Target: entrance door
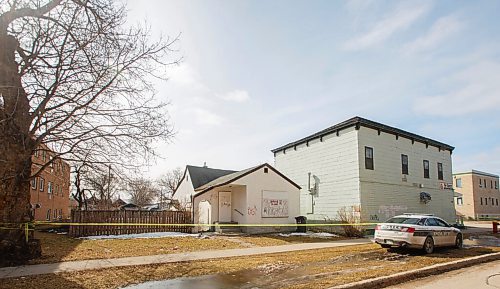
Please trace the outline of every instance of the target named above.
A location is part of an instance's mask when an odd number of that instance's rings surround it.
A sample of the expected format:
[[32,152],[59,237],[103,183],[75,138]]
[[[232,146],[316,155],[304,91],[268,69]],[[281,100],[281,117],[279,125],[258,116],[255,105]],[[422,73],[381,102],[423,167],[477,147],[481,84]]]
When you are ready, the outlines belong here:
[[231,222],[231,196],[231,192],[219,192],[219,222]]
[[200,226],[200,231],[208,231],[210,230],[211,218],[211,204],[207,201],[201,201],[198,206],[199,224],[203,224],[201,225]]

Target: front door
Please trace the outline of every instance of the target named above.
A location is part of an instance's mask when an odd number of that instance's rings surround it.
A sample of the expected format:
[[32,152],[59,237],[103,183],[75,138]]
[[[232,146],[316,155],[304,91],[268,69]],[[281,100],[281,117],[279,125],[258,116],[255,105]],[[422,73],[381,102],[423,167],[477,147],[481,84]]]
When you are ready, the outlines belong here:
[[231,192],[219,192],[219,222],[231,222],[231,196]]

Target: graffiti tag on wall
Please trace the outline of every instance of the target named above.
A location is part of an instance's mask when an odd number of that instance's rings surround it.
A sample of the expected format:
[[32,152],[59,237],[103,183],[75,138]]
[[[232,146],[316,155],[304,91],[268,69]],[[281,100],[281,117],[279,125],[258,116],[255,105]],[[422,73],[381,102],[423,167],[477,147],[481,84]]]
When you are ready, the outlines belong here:
[[248,207],[247,210],[248,215],[254,216],[256,213],[257,209],[255,205],[252,207]]
[[262,201],[262,217],[288,217],[288,199],[267,198],[263,198]]
[[403,213],[407,211],[408,210],[407,206],[397,205],[390,205],[388,206],[384,205],[380,205],[379,208],[378,212],[379,214],[383,214],[386,217],[384,218],[389,218],[394,216],[400,213]]

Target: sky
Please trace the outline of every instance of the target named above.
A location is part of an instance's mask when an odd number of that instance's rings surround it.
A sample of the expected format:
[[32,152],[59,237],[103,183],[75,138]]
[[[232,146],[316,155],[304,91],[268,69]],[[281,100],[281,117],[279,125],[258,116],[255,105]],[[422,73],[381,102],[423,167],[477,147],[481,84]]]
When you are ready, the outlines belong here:
[[144,1],[128,0],[128,19],[130,23],[148,23],[154,37],[180,36],[171,59],[183,58],[181,64],[167,68],[168,81],[156,83],[157,96],[161,101],[170,102],[169,111],[176,135],[170,143],[158,143],[156,149],[160,157],[145,173],[154,177],[176,167],[183,167],[187,164],[216,168],[240,170],[265,162],[273,164],[273,156],[270,150],[356,116],[360,116],[455,146],[452,157],[454,173],[473,169],[500,174],[500,1],[357,1],[337,1],[151,0]]

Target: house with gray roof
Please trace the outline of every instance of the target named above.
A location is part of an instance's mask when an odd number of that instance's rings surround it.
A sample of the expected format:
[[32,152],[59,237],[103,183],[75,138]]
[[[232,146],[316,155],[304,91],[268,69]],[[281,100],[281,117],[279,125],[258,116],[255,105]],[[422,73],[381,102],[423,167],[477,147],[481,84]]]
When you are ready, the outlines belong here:
[[183,177],[173,196],[187,210],[191,211],[193,223],[202,224],[194,228],[195,231],[203,231],[223,228],[229,224],[233,229],[248,233],[259,233],[273,231],[296,230],[292,227],[268,226],[274,224],[295,224],[295,219],[299,214],[299,196],[300,186],[295,183],[273,167],[266,163],[240,171],[223,170],[201,167],[187,166]]

